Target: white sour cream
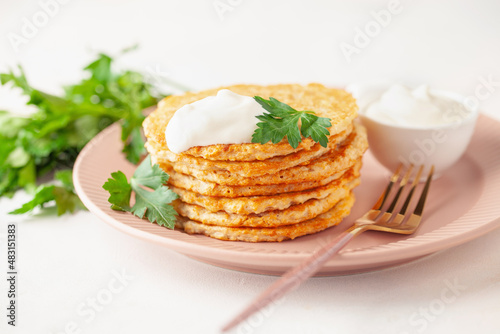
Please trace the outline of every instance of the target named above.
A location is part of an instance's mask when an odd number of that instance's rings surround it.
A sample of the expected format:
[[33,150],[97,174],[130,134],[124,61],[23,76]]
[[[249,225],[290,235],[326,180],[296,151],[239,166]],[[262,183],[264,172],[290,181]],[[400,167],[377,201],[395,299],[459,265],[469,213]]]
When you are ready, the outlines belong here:
[[184,106],[177,110],[168,124],[165,132],[165,136],[168,147],[173,153],[180,153],[196,146],[206,146],[216,144],[233,144],[250,143],[252,135],[257,127],[258,120],[256,116],[263,114],[265,110],[251,97],[239,95],[227,89],[223,89],[218,92],[216,96],[211,96]]
[[388,124],[401,126],[418,128],[443,125],[453,123],[458,119],[455,115],[467,113],[463,105],[455,100],[445,97],[431,94],[427,85],[423,85],[411,90],[401,85],[392,85],[387,90],[373,89],[360,85],[352,85],[346,89],[350,91],[357,100],[360,108],[360,114],[372,119]]

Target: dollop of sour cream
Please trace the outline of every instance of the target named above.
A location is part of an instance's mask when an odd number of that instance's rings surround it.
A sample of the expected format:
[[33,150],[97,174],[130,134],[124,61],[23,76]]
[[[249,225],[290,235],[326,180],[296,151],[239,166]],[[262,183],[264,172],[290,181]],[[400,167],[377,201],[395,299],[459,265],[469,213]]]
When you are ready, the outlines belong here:
[[251,97],[243,96],[226,89],[221,89],[216,96],[210,96],[195,102],[186,105],[177,110],[169,122],[165,131],[165,136],[168,148],[175,153],[180,153],[196,146],[205,146],[217,144],[233,144],[250,143],[253,134],[256,128],[258,120],[256,116],[263,114],[265,109]]
[[453,123],[458,119],[454,115],[467,113],[463,104],[450,98],[430,94],[428,85],[422,85],[412,90],[402,85],[397,84],[391,86],[385,90],[370,89],[359,85],[352,85],[347,88],[353,95],[357,99],[360,110],[360,114],[383,123],[408,127],[419,128],[434,126],[438,126]]

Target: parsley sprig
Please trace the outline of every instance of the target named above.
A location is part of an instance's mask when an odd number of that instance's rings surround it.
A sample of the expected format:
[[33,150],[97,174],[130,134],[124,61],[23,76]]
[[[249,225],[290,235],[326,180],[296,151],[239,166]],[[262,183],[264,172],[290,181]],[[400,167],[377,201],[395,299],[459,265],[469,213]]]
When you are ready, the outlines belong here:
[[[149,155],[137,168],[129,182],[125,174],[121,171],[114,172],[102,187],[110,193],[109,201],[113,210],[125,211],[130,212],[142,219],[145,215],[150,222],[155,222],[161,226],[167,227],[171,229],[175,228],[176,210],[169,204],[179,196],[165,185],[169,177],[157,164],[151,166],[151,160]],[[135,194],[135,203],[131,208],[130,201],[132,190]],[[144,187],[151,189],[152,191],[147,190]]]
[[31,211],[38,207],[43,207],[47,205],[47,203],[54,201],[57,208],[57,215],[59,216],[67,212],[73,213],[76,210],[85,208],[83,204],[75,193],[72,178],[72,170],[56,171],[54,178],[58,184],[44,184],[39,186],[36,190],[33,199],[25,203],[19,208],[9,213],[12,214],[23,214]]
[[261,121],[257,123],[257,128],[252,137],[252,143],[257,143],[264,144],[270,141],[274,144],[279,143],[286,136],[289,143],[294,149],[297,148],[302,139],[301,135],[306,138],[311,137],[315,142],[319,142],[321,146],[327,147],[329,133],[328,129],[331,125],[330,119],[316,116],[313,111],[298,111],[286,104],[272,97],[268,100],[255,95],[254,99],[268,112],[256,117]]

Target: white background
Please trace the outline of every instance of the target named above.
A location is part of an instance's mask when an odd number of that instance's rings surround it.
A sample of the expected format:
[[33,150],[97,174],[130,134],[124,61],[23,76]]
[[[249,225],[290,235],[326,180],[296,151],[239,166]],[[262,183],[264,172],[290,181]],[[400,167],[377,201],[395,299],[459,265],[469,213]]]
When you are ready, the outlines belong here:
[[[124,47],[139,43],[140,50],[120,58],[120,65],[146,72],[152,80],[159,82],[163,76],[194,89],[237,83],[321,82],[327,85],[339,86],[358,81],[387,79],[411,84],[428,83],[433,87],[475,96],[482,77],[500,83],[500,1],[400,1],[402,11],[348,61],[339,47],[343,43],[354,45],[355,32],[373,21],[372,12],[388,8],[389,1],[216,1],[210,0],[188,1],[117,0],[95,1],[71,0],[52,8],[53,17],[16,48],[10,41],[14,33],[21,36],[25,19],[31,22],[44,7],[37,1],[0,1],[0,70],[22,62],[33,86],[52,91],[81,77],[81,68],[99,51],[115,55]],[[5,235],[5,222],[19,221],[19,325],[15,330],[6,326],[5,311],[0,312],[0,333],[71,333],[64,328],[74,321],[81,333],[216,333],[220,326],[272,282],[275,278],[230,271],[199,263],[169,250],[130,237],[112,229],[87,212],[59,218],[48,214],[14,218],[4,214],[27,198],[20,192],[14,199],[0,201],[1,235]],[[256,326],[239,329],[243,333],[472,333],[500,333],[500,229],[487,235],[463,245],[397,268],[353,276],[311,279],[289,296]],[[78,307],[107,287],[115,271],[135,277],[92,319],[77,312]],[[500,84],[496,84],[489,96],[481,101],[482,112],[500,119]],[[23,111],[12,92],[1,89],[0,108]],[[453,281],[463,287],[452,302],[443,304],[442,294]],[[5,310],[5,282],[2,277],[0,287],[0,307]],[[218,3],[228,4],[233,9],[219,14],[214,6]],[[431,312],[426,319],[421,312]]]

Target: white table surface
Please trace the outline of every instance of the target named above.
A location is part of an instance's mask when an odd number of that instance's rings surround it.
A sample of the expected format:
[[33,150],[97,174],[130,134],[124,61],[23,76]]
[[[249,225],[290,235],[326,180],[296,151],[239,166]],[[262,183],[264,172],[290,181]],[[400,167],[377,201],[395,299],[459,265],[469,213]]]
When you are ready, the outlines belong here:
[[[51,91],[78,78],[82,66],[92,58],[92,49],[116,54],[121,48],[139,42],[141,49],[122,58],[120,63],[149,73],[153,81],[165,76],[196,89],[240,82],[317,82],[341,86],[354,81],[381,79],[398,80],[411,84],[428,83],[435,87],[473,96],[484,78],[500,82],[499,3],[492,1],[401,1],[402,11],[348,63],[340,50],[341,42],[353,43],[356,27],[362,28],[373,19],[369,13],[387,8],[389,1],[258,1],[221,0],[233,8],[219,17],[212,0],[198,1],[74,0],[61,4],[43,27],[16,51],[8,40],[12,33],[21,34],[24,17],[29,20],[43,8],[38,1],[0,1],[0,69],[21,61],[34,85]],[[160,246],[136,239],[111,228],[88,212],[58,217],[49,213],[16,217],[5,214],[29,198],[20,191],[12,200],[0,199],[0,268],[5,273],[5,248],[6,222],[18,222],[18,327],[6,326],[6,281],[0,273],[0,333],[217,333],[220,327],[276,278],[227,270],[195,261]],[[349,276],[311,279],[268,313],[237,329],[234,333],[500,333],[500,228],[475,240],[405,265],[380,271]],[[490,95],[481,101],[482,112],[500,120],[500,85],[494,84]],[[1,89],[0,107],[22,112],[23,108],[12,92]],[[92,314],[91,303],[96,298],[106,303]],[[124,273],[126,278],[121,284],[115,277]]]

